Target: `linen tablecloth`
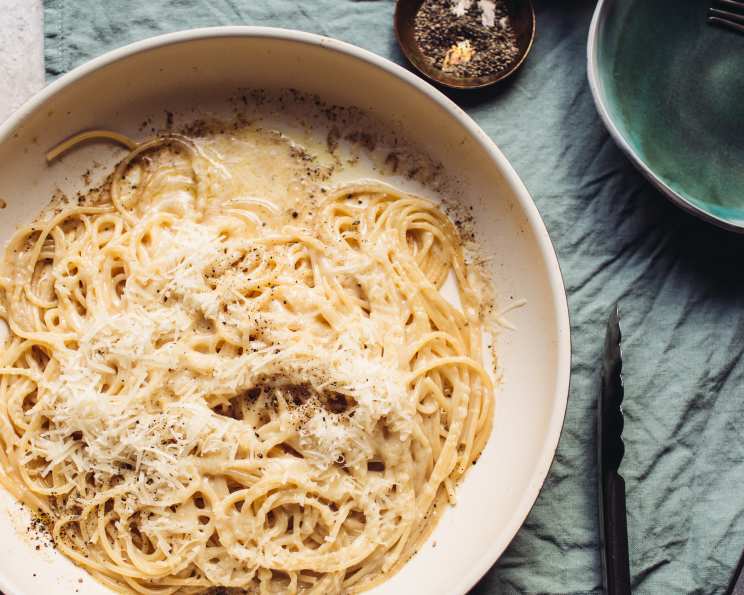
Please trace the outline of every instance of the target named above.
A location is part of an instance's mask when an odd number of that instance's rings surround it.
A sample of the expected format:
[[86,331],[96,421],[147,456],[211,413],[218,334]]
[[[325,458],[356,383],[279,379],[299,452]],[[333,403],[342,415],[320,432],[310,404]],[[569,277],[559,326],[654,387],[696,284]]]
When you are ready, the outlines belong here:
[[[744,424],[742,393],[744,322],[740,314],[744,295],[744,238],[702,223],[672,206],[635,171],[607,134],[594,109],[586,79],[586,41],[593,3],[585,0],[537,0],[537,41],[522,71],[513,79],[485,92],[451,94],[502,148],[531,192],[557,250],[569,295],[573,348],[571,395],[557,456],[538,501],[506,553],[473,591],[477,593],[586,593],[598,591],[601,582],[598,549],[594,428],[598,367],[606,318],[614,302],[620,301],[624,331],[626,455],[622,468],[627,483],[629,537],[634,591],[640,593],[721,593],[744,545],[744,445],[739,428]],[[351,42],[405,65],[392,30],[392,0],[44,0],[46,76],[51,79],[112,48],[156,34],[200,26],[236,24],[277,26],[319,33]]]

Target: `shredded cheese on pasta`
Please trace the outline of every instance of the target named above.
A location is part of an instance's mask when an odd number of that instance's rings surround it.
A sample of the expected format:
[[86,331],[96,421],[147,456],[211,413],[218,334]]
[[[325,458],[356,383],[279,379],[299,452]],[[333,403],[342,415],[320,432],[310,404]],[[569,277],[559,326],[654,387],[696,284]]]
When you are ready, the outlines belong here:
[[[453,493],[453,486],[482,450],[491,428],[492,388],[481,361],[480,297],[469,282],[456,228],[435,204],[375,182],[319,191],[314,203],[280,203],[274,198],[231,193],[227,184],[235,165],[204,141],[171,134],[137,145],[115,170],[107,187],[89,200],[64,206],[18,231],[7,246],[0,275],[0,316],[11,330],[0,355],[0,479],[17,497],[49,515],[57,548],[117,592],[192,593],[223,585],[263,593],[339,593],[366,590],[400,568],[427,536]],[[439,290],[453,273],[462,309],[444,299]]]

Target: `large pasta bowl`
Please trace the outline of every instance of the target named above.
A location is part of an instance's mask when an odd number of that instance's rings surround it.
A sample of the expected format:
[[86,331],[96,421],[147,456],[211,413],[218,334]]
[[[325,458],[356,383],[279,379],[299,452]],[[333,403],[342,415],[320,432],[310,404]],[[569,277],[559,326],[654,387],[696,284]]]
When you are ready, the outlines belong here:
[[[0,212],[0,241],[6,242],[18,225],[29,222],[58,188],[70,195],[84,186],[81,176],[93,160],[113,164],[114,152],[101,145],[82,146],[59,163],[47,165],[44,153],[61,140],[83,129],[106,128],[141,138],[143,123],[162,120],[165,111],[193,107],[215,112],[240,88],[295,88],[333,104],[355,106],[373,114],[425,150],[462,181],[459,199],[475,212],[475,232],[503,306],[523,297],[526,304],[508,314],[515,330],[505,329],[496,337],[500,369],[492,434],[483,454],[458,489],[458,504],[449,508],[425,545],[399,572],[375,589],[374,593],[465,593],[498,559],[521,526],[539,494],[555,454],[567,404],[570,367],[570,343],[567,301],[557,259],[543,222],[523,183],[491,139],[458,107],[437,90],[395,64],[349,44],[312,34],[269,28],[229,27],[187,31],[153,38],[108,53],[62,76],[34,97],[0,128],[0,196],[6,205]],[[9,495],[0,491],[0,590],[8,595],[69,592],[104,593],[108,590],[53,549],[37,548],[26,532],[30,516]]]

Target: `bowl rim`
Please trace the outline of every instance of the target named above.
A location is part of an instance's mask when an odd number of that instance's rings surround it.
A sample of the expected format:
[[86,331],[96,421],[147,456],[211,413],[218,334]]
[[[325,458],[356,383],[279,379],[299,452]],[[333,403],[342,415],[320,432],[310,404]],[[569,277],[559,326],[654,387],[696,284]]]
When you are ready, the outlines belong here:
[[[546,227],[528,190],[510,163],[494,142],[466,112],[435,87],[406,69],[388,59],[355,45],[322,35],[283,28],[258,26],[218,26],[189,29],[155,36],[113,49],[78,66],[51,82],[25,102],[0,127],[0,144],[6,142],[33,112],[60,92],[92,73],[131,56],[167,46],[213,38],[247,37],[270,38],[315,46],[346,55],[375,67],[411,86],[422,95],[438,104],[448,115],[456,120],[486,152],[505,178],[534,234],[540,254],[545,262],[557,330],[556,353],[556,378],[547,432],[539,463],[534,469],[528,485],[512,515],[512,519],[502,532],[504,537],[490,544],[472,564],[469,571],[461,576],[456,583],[455,591],[464,594],[488,571],[504,552],[526,520],[538,497],[554,459],[565,420],[569,394],[572,352],[568,301],[559,261]],[[0,589],[11,595],[19,593],[0,575]]]
[[643,175],[674,204],[691,214],[707,222],[727,230],[739,233],[744,233],[744,218],[738,223],[714,214],[703,208],[696,205],[662,180],[645,161],[623,133],[611,115],[605,101],[604,86],[601,81],[598,55],[600,42],[599,40],[600,32],[608,17],[609,8],[613,5],[614,0],[598,0],[590,25],[587,43],[587,75],[590,89],[595,106],[602,120],[610,135],[623,152]]

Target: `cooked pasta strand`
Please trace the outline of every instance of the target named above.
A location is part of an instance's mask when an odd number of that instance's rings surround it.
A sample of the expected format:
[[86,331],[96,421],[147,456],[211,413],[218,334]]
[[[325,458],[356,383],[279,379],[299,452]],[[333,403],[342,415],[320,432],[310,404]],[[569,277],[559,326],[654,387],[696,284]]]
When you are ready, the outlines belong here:
[[[119,163],[95,205],[73,204],[17,233],[6,250],[0,272],[0,314],[11,330],[0,358],[0,481],[26,503],[49,514],[56,547],[110,588],[125,593],[197,593],[217,585],[261,593],[338,593],[365,591],[399,569],[429,535],[465,470],[479,455],[491,430],[492,383],[482,363],[479,294],[470,286],[457,229],[435,204],[376,182],[326,189],[312,210],[300,204],[288,209],[271,198],[229,195],[220,184],[231,177],[230,163],[199,140],[172,134],[139,143],[110,131],[87,131],[49,152],[50,162],[82,141],[103,138],[124,144],[131,152]],[[449,274],[455,278],[462,308],[453,307],[439,292]]]

